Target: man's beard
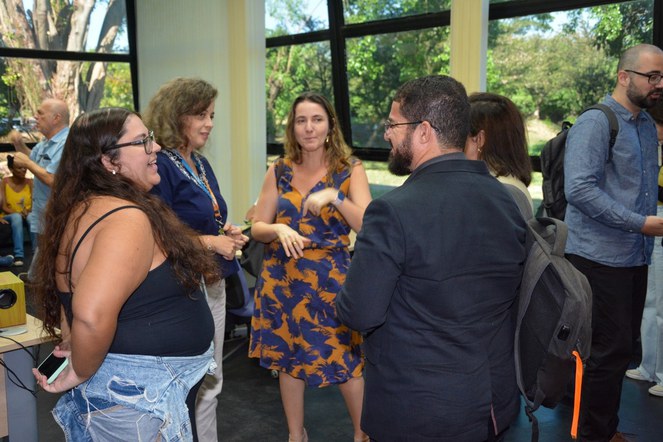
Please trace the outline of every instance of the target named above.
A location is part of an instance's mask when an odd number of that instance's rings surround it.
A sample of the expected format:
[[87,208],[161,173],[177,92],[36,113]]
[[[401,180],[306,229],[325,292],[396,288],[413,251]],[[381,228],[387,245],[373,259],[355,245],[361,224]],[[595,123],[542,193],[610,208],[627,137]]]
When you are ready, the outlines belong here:
[[403,176],[411,174],[411,167],[413,155],[411,145],[411,134],[408,134],[401,143],[401,144],[391,150],[389,156],[388,170],[393,174],[397,176]]
[[659,98],[655,98],[651,97],[651,94],[661,94],[661,89],[655,89],[644,95],[642,95],[634,86],[632,82],[626,91],[627,98],[636,106],[642,109],[646,109],[650,108],[656,104]]

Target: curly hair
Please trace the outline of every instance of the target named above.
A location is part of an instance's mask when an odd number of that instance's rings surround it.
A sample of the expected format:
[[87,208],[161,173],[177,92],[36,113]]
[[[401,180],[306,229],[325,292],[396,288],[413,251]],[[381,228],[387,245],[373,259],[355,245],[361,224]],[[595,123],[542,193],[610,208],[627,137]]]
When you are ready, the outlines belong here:
[[162,85],[150,101],[145,112],[143,112],[144,120],[147,127],[154,131],[157,143],[164,148],[173,149],[178,149],[187,145],[189,141],[184,133],[184,117],[188,115],[197,115],[204,111],[217,98],[218,92],[216,88],[204,80],[197,78],[188,78],[178,77]]
[[[185,226],[159,198],[139,189],[126,176],[110,174],[102,164],[102,151],[114,164],[119,156],[119,149],[112,148],[126,132],[125,124],[130,116],[139,114],[121,108],[104,108],[80,115],[74,122],[67,137],[49,201],[45,211],[46,226],[35,264],[35,274],[33,287],[46,331],[52,336],[57,337],[56,328],[60,326],[60,302],[57,296],[56,274],[66,274],[71,258],[73,244],[62,244],[65,233],[70,225],[76,230],[93,197],[108,196],[125,200],[139,207],[148,217],[156,243],[163,250],[172,266],[178,280],[190,295],[198,288],[202,276],[210,283],[219,279],[216,261],[200,246],[194,231]],[[63,268],[57,268],[56,263],[58,255],[64,255],[66,259]]]
[[471,106],[470,117],[471,126],[470,133],[473,137],[483,130],[485,141],[481,149],[480,157],[497,176],[514,176],[527,186],[532,182],[532,166],[529,156],[525,125],[522,115],[516,105],[508,98],[500,95],[489,93],[474,93],[468,98]]
[[345,141],[339,125],[337,116],[331,103],[321,94],[314,92],[304,92],[295,99],[288,115],[285,136],[284,148],[286,157],[298,164],[302,162],[302,151],[301,147],[297,141],[294,130],[295,124],[295,117],[297,105],[305,101],[311,102],[319,105],[324,109],[328,119],[329,125],[329,129],[328,138],[325,142],[325,153],[329,171],[336,171],[351,167],[351,155],[352,151]]

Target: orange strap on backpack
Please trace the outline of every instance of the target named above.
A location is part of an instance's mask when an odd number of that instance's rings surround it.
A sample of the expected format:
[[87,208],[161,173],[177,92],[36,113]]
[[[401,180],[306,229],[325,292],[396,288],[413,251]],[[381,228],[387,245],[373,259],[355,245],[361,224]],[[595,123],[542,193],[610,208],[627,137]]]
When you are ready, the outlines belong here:
[[571,353],[575,356],[576,367],[575,374],[575,382],[574,405],[572,422],[571,427],[571,432],[570,432],[572,439],[577,439],[578,426],[579,422],[579,417],[581,401],[581,397],[583,373],[583,365],[581,357],[577,350],[575,350]]

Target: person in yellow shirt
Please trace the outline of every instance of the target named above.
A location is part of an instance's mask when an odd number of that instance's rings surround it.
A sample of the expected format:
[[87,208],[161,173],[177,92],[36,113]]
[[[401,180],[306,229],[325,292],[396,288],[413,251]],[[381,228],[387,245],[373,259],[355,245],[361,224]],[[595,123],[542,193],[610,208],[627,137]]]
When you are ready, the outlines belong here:
[[[2,201],[2,209],[3,215],[0,219],[0,223],[5,224],[10,224],[12,231],[12,237],[14,249],[14,255],[13,266],[20,266],[24,265],[24,223],[28,223],[28,215],[32,208],[32,198],[33,180],[26,177],[27,168],[17,166],[9,159],[8,165],[11,172],[11,176],[3,178],[0,187],[0,201]],[[34,244],[32,237],[30,241]]]

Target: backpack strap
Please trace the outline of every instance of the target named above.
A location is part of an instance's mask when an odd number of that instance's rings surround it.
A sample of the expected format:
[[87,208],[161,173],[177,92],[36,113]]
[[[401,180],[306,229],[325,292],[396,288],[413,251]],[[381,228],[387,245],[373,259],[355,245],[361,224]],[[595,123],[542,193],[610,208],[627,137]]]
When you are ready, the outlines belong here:
[[608,106],[602,103],[598,103],[585,109],[583,113],[590,109],[594,109],[602,111],[606,116],[609,123],[610,133],[608,154],[608,158],[607,163],[612,162],[613,154],[613,149],[619,130],[619,124],[616,116],[613,110]]
[[550,247],[546,252],[552,255],[563,257],[565,256],[565,249],[568,233],[568,227],[564,221],[550,217],[540,217],[528,222],[531,235],[535,238],[539,238],[547,243]]

